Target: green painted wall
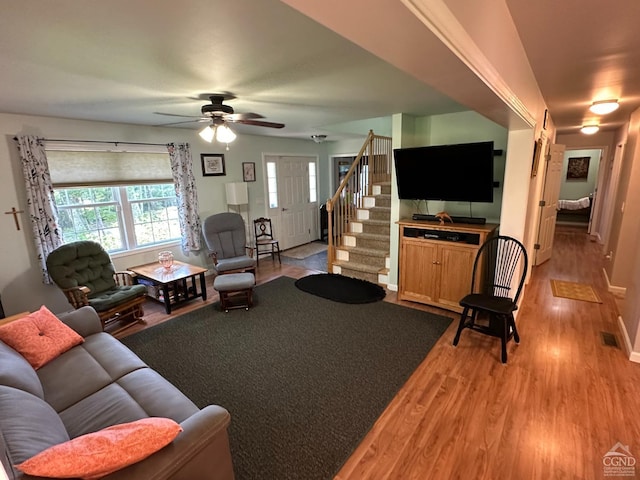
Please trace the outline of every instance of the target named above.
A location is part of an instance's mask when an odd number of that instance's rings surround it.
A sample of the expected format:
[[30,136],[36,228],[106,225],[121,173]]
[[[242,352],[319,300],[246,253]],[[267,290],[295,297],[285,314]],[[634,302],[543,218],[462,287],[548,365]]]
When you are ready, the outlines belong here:
[[416,118],[413,123],[415,130],[412,136],[413,145],[402,144],[405,147],[490,141],[494,141],[494,149],[503,150],[503,156],[494,157],[494,180],[500,183],[499,187],[494,189],[494,203],[485,203],[453,202],[429,201],[414,201],[402,200],[400,209],[402,216],[413,213],[425,213],[434,214],[444,210],[451,215],[485,217],[490,223],[499,223],[502,198],[502,189],[505,167],[505,156],[508,131],[504,128],[474,112],[465,112],[420,118]]
[[[601,153],[600,149],[585,149],[581,150],[566,150],[563,161],[562,180],[560,191],[560,199],[571,200],[576,200],[588,196],[593,193],[596,187],[599,166]],[[577,157],[589,157],[588,177],[584,179],[567,179],[568,159]]]

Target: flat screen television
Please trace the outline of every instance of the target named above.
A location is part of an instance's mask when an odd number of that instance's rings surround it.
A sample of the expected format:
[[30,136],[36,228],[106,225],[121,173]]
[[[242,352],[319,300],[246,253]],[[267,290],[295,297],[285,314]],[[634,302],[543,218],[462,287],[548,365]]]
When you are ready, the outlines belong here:
[[494,154],[493,141],[447,145],[438,145],[410,148],[394,149],[396,177],[399,199],[432,200],[493,203],[493,193],[494,185],[493,172]]

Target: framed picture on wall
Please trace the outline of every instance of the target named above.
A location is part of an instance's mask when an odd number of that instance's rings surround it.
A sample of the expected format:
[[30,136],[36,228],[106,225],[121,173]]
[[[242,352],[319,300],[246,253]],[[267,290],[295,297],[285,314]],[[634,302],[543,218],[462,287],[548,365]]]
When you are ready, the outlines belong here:
[[255,170],[255,163],[253,162],[243,162],[242,164],[243,176],[243,181],[246,182],[252,182],[256,181]]
[[566,179],[569,180],[587,180],[588,178],[590,157],[570,157],[568,161]]
[[201,159],[203,176],[222,176],[226,175],[225,169],[224,154],[201,154]]
[[542,140],[540,137],[534,144],[534,151],[533,155],[532,164],[531,177],[535,177],[537,174],[541,154],[542,150]]

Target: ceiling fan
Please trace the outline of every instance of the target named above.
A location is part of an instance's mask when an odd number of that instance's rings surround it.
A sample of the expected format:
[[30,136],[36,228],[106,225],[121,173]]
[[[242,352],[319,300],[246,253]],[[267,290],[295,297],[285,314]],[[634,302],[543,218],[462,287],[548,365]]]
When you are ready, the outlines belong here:
[[162,125],[164,126],[175,125],[194,122],[205,122],[209,124],[199,132],[200,137],[210,143],[215,139],[219,142],[227,144],[227,151],[229,148],[228,144],[235,140],[236,134],[229,128],[228,123],[237,123],[255,126],[274,128],[283,128],[285,124],[258,120],[265,117],[256,113],[235,113],[233,107],[222,103],[226,100],[234,99],[235,95],[228,93],[210,93],[202,94],[197,98],[202,99],[209,99],[210,103],[206,104],[201,107],[202,117],[189,116],[156,112],[155,113],[162,115],[187,118],[193,118],[193,120],[189,120]]
[[[158,112],[153,112],[160,115],[187,118],[192,118],[192,120],[181,121],[162,125],[167,126],[196,122],[205,122],[209,124],[200,134],[205,138],[209,136],[213,139],[213,135],[219,136],[222,131],[222,136],[231,131],[227,124],[234,123],[273,128],[283,128],[285,124],[260,120],[263,116],[256,113],[235,113],[234,108],[222,102],[236,98],[233,94],[227,93],[207,93],[198,96],[199,99],[209,99],[210,103],[205,104],[201,108],[202,117],[190,116]],[[227,141],[216,138],[226,144],[233,140]],[[235,133],[233,137],[235,140]]]

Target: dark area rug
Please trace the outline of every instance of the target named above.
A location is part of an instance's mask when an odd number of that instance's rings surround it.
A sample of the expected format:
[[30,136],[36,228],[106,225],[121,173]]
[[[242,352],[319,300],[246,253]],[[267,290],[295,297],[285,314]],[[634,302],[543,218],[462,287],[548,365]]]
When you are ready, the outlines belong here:
[[371,303],[384,299],[386,293],[384,288],[371,282],[335,274],[316,274],[307,276],[300,279],[295,282],[295,286],[301,290],[314,295],[334,301],[343,303],[356,304]]
[[231,412],[230,441],[237,480],[309,480],[332,479],[391,400],[449,325],[452,319],[384,302],[358,305],[341,304],[305,293],[294,286],[294,279],[282,277],[255,288],[254,308],[221,313],[217,306],[207,306],[123,339],[124,343],[201,407],[211,404],[220,404]]

